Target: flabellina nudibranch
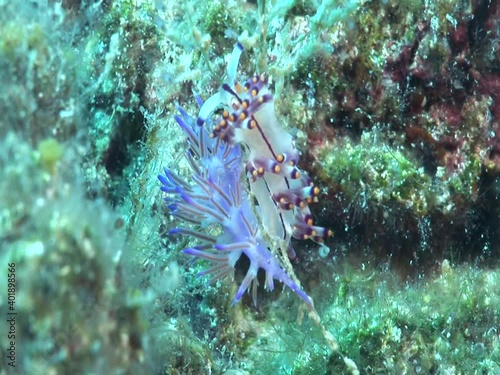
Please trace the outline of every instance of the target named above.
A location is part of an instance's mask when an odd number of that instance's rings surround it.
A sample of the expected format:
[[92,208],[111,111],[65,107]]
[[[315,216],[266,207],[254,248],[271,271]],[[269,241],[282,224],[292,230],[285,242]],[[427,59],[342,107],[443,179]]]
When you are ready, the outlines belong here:
[[[200,109],[197,118],[191,117],[180,105],[175,119],[188,138],[185,155],[193,174],[188,182],[167,168],[158,176],[168,209],[177,218],[193,225],[172,229],[169,234],[193,237],[201,241],[199,245],[183,249],[184,253],[209,261],[214,264],[197,275],[211,275],[210,282],[228,277],[233,278],[235,265],[244,253],[251,263],[232,303],[237,303],[251,284],[253,301],[256,305],[258,269],[264,269],[266,277],[265,286],[273,291],[275,279],[287,286],[302,298],[308,306],[312,308],[312,300],[290,276],[281,263],[278,255],[286,253],[292,258],[296,257],[290,243],[290,238],[309,239],[319,242],[332,235],[332,231],[314,225],[308,204],[317,200],[319,190],[307,175],[298,168],[299,152],[295,149],[293,138],[279,124],[275,114],[273,97],[267,87],[268,81],[266,75],[256,75],[240,85],[236,79],[237,68],[243,47],[237,42],[228,63],[226,79],[217,92],[204,101],[195,94]],[[217,236],[212,229],[217,225],[221,228]],[[223,114],[216,116],[214,112],[220,108]],[[278,248],[286,250],[278,254]]]

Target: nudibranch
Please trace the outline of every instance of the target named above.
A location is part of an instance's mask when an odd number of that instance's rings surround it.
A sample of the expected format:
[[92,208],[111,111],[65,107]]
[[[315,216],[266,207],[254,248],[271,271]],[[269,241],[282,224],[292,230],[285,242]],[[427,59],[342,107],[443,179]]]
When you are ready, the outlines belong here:
[[[254,75],[242,85],[236,79],[238,63],[243,50],[241,44],[237,43],[229,60],[226,78],[218,91],[205,101],[196,96],[200,108],[196,119],[179,106],[180,116],[174,117],[187,136],[187,149],[185,154],[193,173],[190,182],[186,181],[167,169],[159,177],[170,212],[176,217],[193,224],[193,228],[178,228],[171,230],[169,234],[181,234],[194,237],[203,242],[199,245],[182,250],[187,254],[210,261],[214,265],[198,275],[212,274],[211,281],[233,276],[235,264],[244,253],[251,263],[234,299],[234,303],[238,302],[251,284],[253,300],[256,305],[257,273],[260,268],[265,271],[267,288],[273,291],[275,279],[286,285],[312,307],[312,300],[293,280],[282,265],[274,247],[278,244],[294,259],[295,253],[290,244],[291,237],[319,242],[332,235],[332,231],[315,225],[308,204],[317,200],[320,190],[305,173],[298,168],[300,152],[295,148],[293,137],[280,126],[274,110],[274,99],[268,88],[268,78],[264,75]],[[212,225],[219,225],[223,233],[217,236],[211,234]],[[219,108],[222,114],[214,115]]]

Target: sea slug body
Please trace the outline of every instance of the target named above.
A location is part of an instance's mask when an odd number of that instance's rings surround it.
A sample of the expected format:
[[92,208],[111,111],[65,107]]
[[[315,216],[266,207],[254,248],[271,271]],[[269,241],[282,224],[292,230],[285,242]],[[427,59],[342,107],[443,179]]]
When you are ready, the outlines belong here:
[[[307,175],[298,169],[299,152],[294,148],[293,139],[279,124],[275,114],[273,98],[267,87],[267,77],[263,75],[254,76],[241,86],[236,79],[237,66],[243,49],[238,42],[233,51],[228,66],[226,79],[217,92],[205,101],[196,96],[200,109],[196,118],[189,115],[182,107],[178,107],[180,115],[174,116],[177,122],[187,136],[187,148],[185,154],[193,173],[190,181],[185,181],[167,168],[159,178],[168,208],[175,217],[192,224],[192,228],[183,227],[171,230],[169,234],[193,236],[202,242],[196,246],[184,249],[184,253],[210,261],[213,265],[198,275],[211,275],[210,281],[233,277],[235,264],[243,253],[249,259],[250,265],[232,302],[237,303],[251,284],[253,301],[256,305],[257,273],[260,268],[266,272],[266,288],[273,291],[275,279],[287,286],[312,307],[312,300],[292,279],[281,264],[276,252],[269,249],[274,245],[263,239],[271,239],[283,246],[292,258],[295,254],[290,244],[290,238],[309,239],[319,242],[332,235],[332,231],[314,225],[308,204],[318,199],[319,190]],[[212,236],[210,228],[219,224],[223,234]],[[222,107],[222,114],[213,121],[214,111]]]

